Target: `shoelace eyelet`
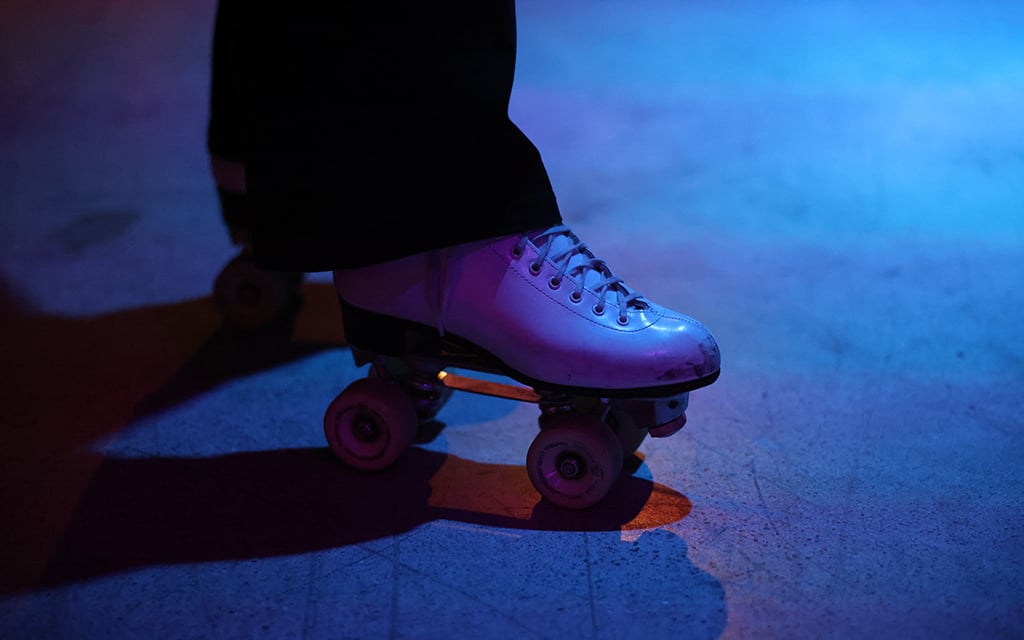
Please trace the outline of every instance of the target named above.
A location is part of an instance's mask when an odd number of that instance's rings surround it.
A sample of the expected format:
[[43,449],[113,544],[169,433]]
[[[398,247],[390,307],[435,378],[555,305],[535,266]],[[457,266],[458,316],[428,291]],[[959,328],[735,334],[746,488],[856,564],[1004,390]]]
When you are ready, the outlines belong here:
[[603,315],[605,311],[605,307],[602,305],[598,304],[598,305],[593,306],[592,311],[595,315],[599,316]]
[[627,326],[629,323],[629,317],[625,315],[619,315],[617,318],[617,323],[621,326]]
[[542,269],[541,265],[532,262],[529,266],[529,271],[533,276],[539,275]]
[[569,298],[571,302],[575,303],[579,303],[583,300],[582,294],[574,290],[570,293]]
[[561,283],[561,278],[553,277],[548,280],[548,285],[551,290],[556,290],[560,287]]
[[511,251],[511,256],[516,259],[518,259],[522,257],[524,253],[524,250],[517,246],[514,246]]

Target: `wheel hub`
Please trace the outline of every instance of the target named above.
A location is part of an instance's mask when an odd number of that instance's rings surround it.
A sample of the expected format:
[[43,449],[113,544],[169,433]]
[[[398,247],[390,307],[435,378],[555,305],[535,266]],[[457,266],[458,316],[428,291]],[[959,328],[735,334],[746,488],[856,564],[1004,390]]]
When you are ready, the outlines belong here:
[[245,282],[240,285],[237,290],[238,297],[242,304],[250,306],[256,306],[262,301],[262,290],[257,284],[250,282]]
[[381,430],[378,424],[372,417],[365,415],[358,415],[352,424],[351,430],[356,440],[362,443],[374,442],[380,438]]
[[586,471],[586,462],[576,454],[569,452],[564,452],[559,457],[557,461],[557,468],[559,473],[563,478],[570,479],[575,479],[584,475]]

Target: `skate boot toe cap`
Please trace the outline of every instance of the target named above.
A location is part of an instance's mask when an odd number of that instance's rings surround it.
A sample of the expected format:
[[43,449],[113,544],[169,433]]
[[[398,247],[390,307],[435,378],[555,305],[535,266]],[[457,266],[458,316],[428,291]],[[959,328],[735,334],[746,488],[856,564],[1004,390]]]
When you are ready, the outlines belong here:
[[652,360],[651,370],[657,372],[656,377],[659,382],[665,384],[689,384],[696,388],[713,382],[719,374],[721,363],[720,351],[716,340],[709,330],[701,323],[684,315],[680,321],[665,324],[674,324],[676,330],[664,339],[660,356]]

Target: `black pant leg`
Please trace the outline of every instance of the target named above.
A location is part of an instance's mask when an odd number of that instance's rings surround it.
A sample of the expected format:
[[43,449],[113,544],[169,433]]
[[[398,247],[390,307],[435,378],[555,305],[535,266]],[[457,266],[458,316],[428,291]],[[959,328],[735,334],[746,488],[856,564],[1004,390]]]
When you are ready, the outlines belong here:
[[269,8],[248,6],[240,40],[244,103],[246,180],[253,218],[253,250],[258,263],[270,269],[317,271],[360,266],[459,243],[556,224],[561,220],[551,185],[537,149],[507,116],[515,63],[515,13],[513,0],[452,0],[437,3],[369,1],[331,4],[301,2]]
[[[222,160],[243,165],[245,144],[244,96],[240,84],[240,65],[238,40],[239,28],[245,7],[245,0],[220,0],[217,6],[214,26],[210,70],[209,118],[207,132],[207,151],[215,168]],[[250,223],[244,192],[221,184],[218,178],[217,190],[222,218],[232,238],[236,239],[247,234]]]

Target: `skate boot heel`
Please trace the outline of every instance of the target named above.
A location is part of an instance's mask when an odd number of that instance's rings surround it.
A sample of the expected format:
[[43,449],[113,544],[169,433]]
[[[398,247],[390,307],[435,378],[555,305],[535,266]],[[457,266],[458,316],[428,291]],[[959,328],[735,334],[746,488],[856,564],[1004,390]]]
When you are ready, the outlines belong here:
[[345,329],[346,341],[357,350],[383,356],[400,357],[404,356],[437,354],[441,352],[440,338],[435,330],[416,323],[355,307],[339,297],[343,325]]

